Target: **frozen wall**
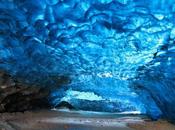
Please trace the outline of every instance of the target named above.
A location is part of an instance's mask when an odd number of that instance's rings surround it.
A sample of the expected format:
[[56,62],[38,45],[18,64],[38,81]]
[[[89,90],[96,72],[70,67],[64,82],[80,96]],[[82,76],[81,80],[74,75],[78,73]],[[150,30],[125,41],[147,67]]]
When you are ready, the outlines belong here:
[[55,106],[62,101],[66,101],[70,103],[77,109],[98,111],[117,112],[136,111],[147,114],[154,118],[158,118],[161,114],[171,119],[175,118],[173,114],[175,110],[173,106],[175,101],[174,94],[174,73],[175,53],[174,45],[175,31],[174,24],[175,0],[95,0],[0,0],[0,68],[8,71],[16,77],[28,83],[40,85],[53,88],[50,98],[50,102]]

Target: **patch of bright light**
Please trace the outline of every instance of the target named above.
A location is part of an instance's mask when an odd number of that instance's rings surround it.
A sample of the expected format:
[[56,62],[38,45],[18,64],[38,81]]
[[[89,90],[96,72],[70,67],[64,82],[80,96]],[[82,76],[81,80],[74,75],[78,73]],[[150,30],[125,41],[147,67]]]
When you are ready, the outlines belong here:
[[82,92],[78,91],[77,91],[70,89],[66,91],[66,96],[65,96],[60,100],[63,101],[69,101],[71,99],[79,99],[84,100],[95,101],[99,101],[104,99],[102,97],[97,95],[93,92],[86,92],[80,91]]

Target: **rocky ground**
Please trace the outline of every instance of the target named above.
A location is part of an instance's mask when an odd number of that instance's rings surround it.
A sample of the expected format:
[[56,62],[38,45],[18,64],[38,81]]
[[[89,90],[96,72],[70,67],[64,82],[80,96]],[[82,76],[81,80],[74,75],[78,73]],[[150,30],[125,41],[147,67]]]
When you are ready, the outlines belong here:
[[75,112],[67,111],[48,111],[45,110],[41,111],[30,112],[18,113],[5,113],[0,115],[0,130],[175,130],[175,126],[167,122],[162,120],[154,122],[144,117],[137,116],[115,115],[101,115],[92,113],[84,114]]

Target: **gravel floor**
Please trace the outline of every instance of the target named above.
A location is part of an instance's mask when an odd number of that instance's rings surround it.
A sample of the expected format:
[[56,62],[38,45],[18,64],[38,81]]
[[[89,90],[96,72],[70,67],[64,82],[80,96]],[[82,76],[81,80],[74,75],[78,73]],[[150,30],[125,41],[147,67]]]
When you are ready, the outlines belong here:
[[165,121],[160,120],[160,121],[153,122],[148,119],[144,117],[138,116],[124,115],[112,114],[114,115],[109,114],[89,113],[78,112],[68,111],[49,111],[43,110],[41,111],[30,112],[20,113],[5,113],[0,115],[0,130],[175,130],[175,126]]

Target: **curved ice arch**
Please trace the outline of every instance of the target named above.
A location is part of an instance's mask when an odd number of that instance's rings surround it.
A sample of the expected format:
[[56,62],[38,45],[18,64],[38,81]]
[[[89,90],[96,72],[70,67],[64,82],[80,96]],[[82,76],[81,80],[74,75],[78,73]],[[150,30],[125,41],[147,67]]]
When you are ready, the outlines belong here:
[[[0,68],[7,70],[17,77],[28,83],[33,83],[46,86],[60,86],[60,82],[64,85],[57,91],[54,89],[51,95],[51,102],[54,104],[58,103],[65,95],[66,91],[71,88],[74,91],[93,92],[104,98],[106,101],[99,104],[103,105],[109,100],[112,105],[104,109],[107,110],[121,110],[125,111],[128,105],[130,110],[135,109],[143,112],[148,111],[146,112],[156,119],[161,113],[160,108],[166,117],[173,119],[174,115],[169,114],[174,111],[173,107],[167,109],[164,104],[171,104],[172,98],[160,95],[163,91],[169,93],[173,98],[174,92],[169,90],[174,88],[173,79],[173,75],[174,55],[173,51],[175,34],[174,31],[174,24],[175,0],[146,0],[148,1],[137,0],[60,0],[1,0],[0,5]],[[153,73],[155,76],[163,74],[166,78],[160,81],[149,76]],[[127,101],[117,106],[112,104],[120,100]],[[77,103],[77,107],[82,101],[76,101],[71,103]],[[141,91],[137,91],[138,86],[142,86]],[[167,72],[164,71],[168,68]],[[164,55],[161,57],[158,55]],[[163,57],[169,57],[168,59]],[[103,110],[100,108],[97,110]],[[128,101],[129,105],[126,103]]]

